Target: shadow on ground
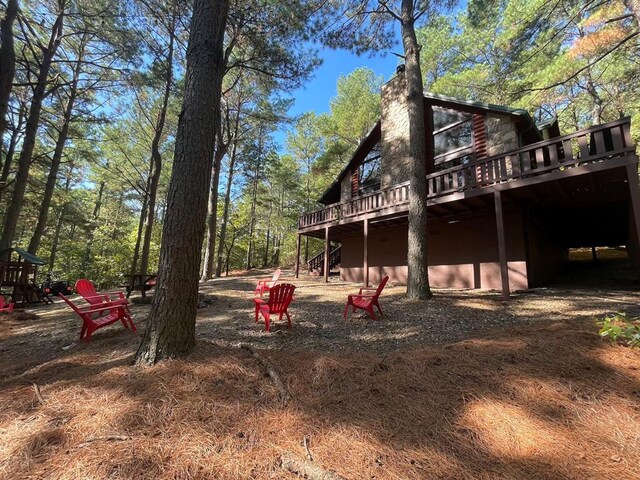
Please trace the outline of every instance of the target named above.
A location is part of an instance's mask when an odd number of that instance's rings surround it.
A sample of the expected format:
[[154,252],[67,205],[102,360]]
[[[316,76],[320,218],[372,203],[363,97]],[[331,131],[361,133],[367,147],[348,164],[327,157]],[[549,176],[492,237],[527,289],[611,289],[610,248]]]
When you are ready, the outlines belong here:
[[[283,323],[267,335],[262,324],[253,323],[252,296],[254,279],[244,278],[209,282],[202,287],[217,300],[198,314],[198,347],[187,359],[164,362],[150,369],[129,366],[140,337],[118,328],[100,330],[92,343],[61,350],[73,341],[78,324],[62,310],[31,324],[1,326],[3,377],[0,387],[0,473],[7,478],[294,478],[279,469],[277,456],[287,450],[305,458],[302,440],[306,435],[315,462],[352,479],[441,478],[639,478],[640,469],[640,356],[637,351],[603,343],[596,333],[592,318],[617,309],[638,314],[636,292],[545,290],[516,295],[512,302],[501,302],[495,292],[440,291],[428,304],[404,301],[401,287],[389,288],[382,297],[383,318],[375,322],[358,316],[344,322],[341,317],[345,294],[355,286],[335,281],[328,285],[309,279],[300,280],[292,310],[295,325],[288,331]],[[286,407],[279,405],[277,389],[250,354],[233,346],[239,342],[252,343],[273,361],[293,397]],[[141,326],[145,309],[133,307]],[[44,403],[36,397],[33,384],[37,384]]]

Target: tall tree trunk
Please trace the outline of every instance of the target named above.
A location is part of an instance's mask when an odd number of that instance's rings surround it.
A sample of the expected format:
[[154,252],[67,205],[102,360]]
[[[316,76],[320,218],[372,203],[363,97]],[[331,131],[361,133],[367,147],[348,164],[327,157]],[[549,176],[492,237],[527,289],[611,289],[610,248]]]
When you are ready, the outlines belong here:
[[162,165],[162,159],[159,147],[163,134],[171,91],[173,84],[173,59],[174,51],[176,14],[174,5],[172,12],[172,18],[168,29],[169,39],[168,49],[166,59],[166,69],[165,88],[163,96],[162,103],[157,122],[154,129],[154,136],[152,140],[151,151],[152,174],[149,183],[145,225],[144,232],[144,238],[140,262],[140,272],[147,274],[149,267],[149,256],[156,211],[155,212],[157,193]]
[[236,142],[234,144],[230,158],[229,169],[226,188],[223,211],[223,217],[220,230],[220,236],[217,255],[217,262],[215,276],[220,277],[221,276],[223,260],[227,226],[229,218],[229,212],[231,191],[236,157]]
[[266,268],[269,262],[269,252],[271,237],[271,220],[273,212],[273,204],[270,199],[269,206],[269,213],[267,219],[266,243],[263,257],[262,268]]
[[25,108],[20,107],[18,115],[18,121],[12,133],[2,168],[0,174],[0,200],[1,202],[4,192],[8,187],[7,182],[10,172],[16,147],[23,132],[23,127],[26,114]]
[[222,269],[224,250],[224,246],[226,238],[226,233],[229,216],[230,197],[237,151],[238,137],[242,104],[239,100],[237,107],[233,132],[231,137],[227,143],[233,142],[229,162],[229,167],[223,210],[223,217],[220,229],[219,243],[217,253],[217,260],[215,274],[216,277],[220,277]]
[[[274,253],[272,259],[272,264],[276,266],[280,266],[280,253],[281,249],[282,241],[284,234],[281,229],[277,229],[276,232],[281,232],[276,234],[276,240],[274,243]],[[280,202],[279,200],[277,215],[278,213],[279,218],[283,218],[285,214],[284,211],[285,203],[284,205],[285,195],[285,189],[283,188],[280,193]]]
[[[102,181],[99,188],[98,193],[92,214],[92,218],[91,225],[87,233],[87,244],[82,265],[82,273],[84,277],[89,276],[88,271],[89,265],[91,262],[92,253],[94,237],[94,226],[96,228],[102,204],[106,182]],[[107,167],[108,169],[108,162]]]
[[45,96],[49,73],[53,59],[61,42],[63,29],[66,4],[63,0],[59,5],[60,9],[53,26],[49,42],[43,54],[37,81],[33,94],[20,156],[18,162],[18,169],[10,202],[5,215],[4,224],[0,241],[0,250],[11,247],[14,239],[18,220],[24,201],[24,196],[29,176],[30,169],[42,107],[42,103]]
[[419,60],[419,50],[414,25],[414,0],[402,0],[402,37],[406,64],[405,71],[407,90],[409,121],[410,177],[410,197],[408,225],[408,274],[407,295],[410,300],[426,299],[432,296],[429,285],[427,262],[427,219],[426,152],[424,111],[423,83]]
[[270,229],[271,228],[267,227],[266,236],[266,242],[265,249],[263,257],[263,268],[266,268],[268,264],[268,258],[270,243]]
[[[64,201],[57,219],[49,260],[49,271],[53,270],[54,268],[60,237],[61,230],[64,219],[69,203],[68,201]],[[71,164],[66,179],[64,189],[65,195],[70,191],[73,169],[73,164]]]
[[85,33],[81,39],[78,50],[78,57],[73,70],[73,75],[66,107],[64,108],[62,123],[58,136],[47,179],[44,193],[40,208],[37,223],[27,250],[32,254],[36,255],[47,223],[51,202],[57,181],[58,173],[64,149],[67,139],[78,88],[79,77],[83,60],[87,34]]
[[13,27],[14,22],[18,12],[18,0],[8,0],[6,10],[4,16],[0,22],[0,165],[2,165],[2,153],[1,142],[4,137],[7,122],[6,118],[15,72],[15,57]]
[[227,146],[220,144],[216,151],[213,164],[213,170],[208,200],[205,243],[201,280],[205,281],[213,277],[216,240],[218,193],[221,165],[222,159],[226,153]]
[[140,364],[155,364],[162,359],[187,354],[195,345],[195,322],[198,292],[198,278],[207,204],[207,192],[210,184],[211,166],[220,116],[221,85],[224,73],[223,54],[223,42],[228,10],[228,0],[194,0],[187,55],[184,97],[176,139],[173,170],[168,190],[166,219],[164,224],[157,286],[143,339],[136,355],[136,362]]
[[308,264],[309,258],[309,236],[305,236],[304,258],[304,263],[307,264]]
[[237,238],[237,234],[234,234],[231,243],[227,249],[226,247],[225,268],[225,276],[228,276],[229,272],[229,268],[230,256]]
[[254,246],[253,238],[255,229],[256,217],[257,192],[258,188],[258,180],[259,178],[258,171],[259,166],[256,169],[254,182],[252,192],[252,200],[250,216],[249,234],[249,238],[247,254],[246,263],[246,269],[248,270],[252,268],[253,244]]
[[[136,240],[130,273],[133,275],[140,273],[138,267],[138,263],[140,255],[140,250],[144,228],[144,223],[146,218],[148,195],[148,190],[151,177],[147,178],[147,184],[143,196],[137,231]],[[133,283],[133,276],[131,280]]]
[[260,175],[260,172],[263,149],[263,133],[261,129],[259,133],[260,136],[259,141],[259,146],[257,154],[257,159],[254,173],[254,177],[252,189],[252,199],[250,215],[249,234],[249,238],[246,262],[246,268],[247,270],[251,269],[252,265],[253,248],[254,244],[253,239],[255,229],[256,217],[257,194]]

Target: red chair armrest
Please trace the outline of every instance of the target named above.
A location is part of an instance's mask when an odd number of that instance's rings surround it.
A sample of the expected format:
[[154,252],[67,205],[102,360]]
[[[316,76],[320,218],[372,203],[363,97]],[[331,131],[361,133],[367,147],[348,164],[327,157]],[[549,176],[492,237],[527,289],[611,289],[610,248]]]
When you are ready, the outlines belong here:
[[119,308],[127,306],[126,302],[119,301],[110,302],[98,305],[94,305],[80,309],[79,309],[81,313],[95,313],[103,311],[110,310],[114,308]]
[[91,299],[99,299],[103,302],[105,298],[109,298],[104,294],[99,294],[97,295],[89,296],[85,296],[81,297],[85,300],[88,301]]
[[353,295],[349,295],[349,297],[354,298],[373,298],[374,296],[375,295],[359,294],[351,294]]
[[373,291],[377,290],[377,288],[371,287],[363,287],[359,289],[359,294],[362,294],[363,291],[369,290]]

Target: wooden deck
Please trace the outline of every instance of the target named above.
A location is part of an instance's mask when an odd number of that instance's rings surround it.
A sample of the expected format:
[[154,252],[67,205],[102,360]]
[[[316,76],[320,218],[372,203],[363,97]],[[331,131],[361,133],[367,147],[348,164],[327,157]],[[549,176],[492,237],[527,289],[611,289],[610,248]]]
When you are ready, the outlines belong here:
[[[638,161],[630,134],[630,117],[609,123],[581,130],[571,134],[536,143],[498,155],[476,160],[472,162],[428,175],[427,182],[429,205],[450,202],[476,195],[518,188],[580,174],[620,167]],[[409,211],[409,182],[341,202],[299,216],[298,233],[305,234],[330,227],[360,221],[364,218],[373,218],[405,214]]]

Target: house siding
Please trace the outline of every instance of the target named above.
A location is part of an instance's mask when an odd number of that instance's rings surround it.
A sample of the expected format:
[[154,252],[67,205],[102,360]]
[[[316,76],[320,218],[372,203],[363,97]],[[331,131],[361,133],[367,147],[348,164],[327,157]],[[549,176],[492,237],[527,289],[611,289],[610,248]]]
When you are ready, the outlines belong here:
[[[500,267],[498,254],[495,218],[491,213],[462,220],[458,223],[451,224],[444,221],[430,222],[428,239],[429,245],[428,257],[430,284],[435,287],[501,289]],[[371,283],[375,283],[388,274],[392,282],[399,284],[407,284],[407,226],[379,230],[373,230],[369,237],[369,274]],[[528,288],[525,235],[522,217],[518,211],[505,213],[505,222],[510,289],[515,290]],[[363,259],[363,235],[355,235],[341,239],[342,251],[341,279],[353,282],[364,282]]]

